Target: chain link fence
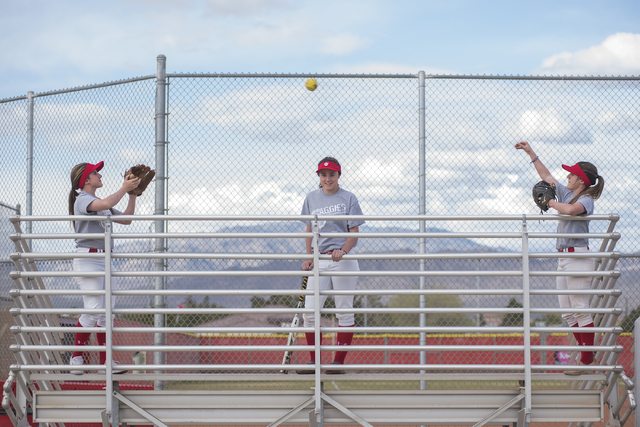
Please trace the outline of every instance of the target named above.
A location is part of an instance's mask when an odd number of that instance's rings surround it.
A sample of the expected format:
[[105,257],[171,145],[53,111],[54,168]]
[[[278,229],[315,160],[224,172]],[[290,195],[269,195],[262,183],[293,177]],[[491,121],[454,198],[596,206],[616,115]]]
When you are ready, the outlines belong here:
[[[315,166],[325,156],[335,156],[344,167],[339,186],[356,194],[365,215],[488,215],[537,214],[530,189],[539,179],[527,156],[513,148],[516,141],[527,140],[557,180],[567,182],[561,165],[590,160],[605,180],[603,196],[596,203],[596,213],[618,213],[622,217],[615,229],[623,235],[616,249],[625,255],[617,265],[622,273],[616,287],[624,291],[619,303],[627,320],[637,318],[640,304],[638,252],[639,227],[637,162],[640,131],[640,78],[536,78],[488,76],[426,76],[423,89],[418,75],[320,75],[316,91],[305,90],[304,82],[310,75],[231,75],[167,74],[164,159],[164,212],[174,215],[299,215],[305,195],[319,186]],[[125,81],[0,101],[0,141],[2,145],[0,203],[26,206],[28,215],[66,215],[71,169],[76,163],[104,161],[102,197],[118,190],[125,170],[136,162],[156,165],[156,75]],[[166,250],[171,252],[304,253],[304,241],[291,239],[171,239]],[[253,288],[297,289],[299,282],[284,278],[167,278],[166,289]],[[221,232],[295,232],[305,229],[302,223],[169,222],[166,231]],[[295,306],[295,297],[187,297],[165,299],[167,307],[242,307]],[[167,260],[165,268],[176,271],[257,269],[266,270],[300,269],[299,263],[290,261]],[[288,324],[290,319],[259,316],[167,315],[163,321],[168,326]],[[435,239],[427,242],[427,252],[518,251],[519,246],[499,239]],[[521,317],[451,314],[426,317],[427,326],[516,325]],[[520,270],[519,260],[436,260],[425,263],[428,270]],[[520,306],[522,300],[505,298],[442,296],[428,297],[426,307],[475,307]],[[425,287],[497,289],[510,286],[499,278],[427,277]],[[360,239],[359,253],[419,252],[419,239]],[[466,231],[507,232],[507,224],[497,221],[426,224],[427,231],[459,232]],[[356,326],[418,326],[418,316],[391,317],[372,314],[356,316]],[[417,296],[358,297],[356,307],[417,307]],[[359,279],[360,289],[411,288],[420,286],[418,278],[366,278]],[[361,270],[418,270],[417,261],[360,261]],[[419,224],[369,222],[360,231],[418,231]],[[152,184],[138,201],[136,213],[149,215],[157,212],[155,188]],[[152,252],[154,240],[116,241],[118,252]],[[33,242],[39,252],[72,252],[72,241]],[[153,289],[152,278],[128,278],[118,282],[122,289]],[[9,211],[1,209],[2,259],[8,259]],[[69,223],[35,223],[34,232],[69,232]],[[120,307],[150,307],[155,303],[148,296],[118,300]],[[152,232],[153,223],[136,222],[127,228],[116,224],[115,231]],[[424,142],[425,212],[420,211],[421,146]],[[544,239],[530,242],[532,252],[554,251],[554,240]],[[38,265],[41,270],[70,270],[68,262],[51,260]],[[150,270],[155,267],[148,261],[130,261],[115,268]],[[555,288],[554,277],[532,278],[531,288]],[[57,278],[44,283],[59,289],[76,288],[73,280]],[[53,304],[80,308],[81,297],[59,297]],[[534,297],[532,306],[557,307],[556,297]],[[555,270],[553,260],[532,260],[532,270]],[[530,231],[555,231],[553,221],[530,224]],[[533,320],[548,325],[562,324],[559,315],[545,315]],[[33,107],[33,151],[28,150],[30,101]],[[5,271],[0,278],[3,299],[13,285]],[[152,325],[153,318],[133,316],[118,321]],[[424,135],[421,131],[420,92],[424,91]],[[353,353],[347,361],[355,363],[367,353]],[[380,343],[409,338],[378,336]],[[261,337],[226,337],[231,342]],[[560,365],[564,355],[553,355]],[[336,319],[323,319],[331,326]]]

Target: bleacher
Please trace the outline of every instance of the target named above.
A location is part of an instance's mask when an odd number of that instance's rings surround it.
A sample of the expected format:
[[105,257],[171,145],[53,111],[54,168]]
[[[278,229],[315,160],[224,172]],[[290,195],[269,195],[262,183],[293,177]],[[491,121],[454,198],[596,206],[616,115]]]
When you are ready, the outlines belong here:
[[[61,325],[60,315],[75,316],[88,310],[52,303],[54,297],[83,294],[78,289],[56,288],[46,280],[77,277],[73,271],[42,266],[44,260],[77,258],[77,253],[51,253],[31,251],[27,241],[73,238],[74,234],[23,234],[20,221],[38,220],[59,221],[67,218],[13,217],[15,253],[10,256],[16,269],[10,274],[17,287],[11,291],[15,362],[5,383],[3,405],[16,427],[23,423],[30,409],[34,422],[49,424],[76,423],[182,425],[280,425],[291,424],[328,425],[497,425],[559,422],[586,427],[609,420],[624,425],[635,409],[634,387],[619,359],[624,349],[617,341],[622,331],[616,324],[619,317],[615,244],[620,236],[613,232],[616,216],[593,216],[591,220],[610,221],[607,233],[592,233],[590,237],[601,242],[599,249],[588,254],[597,257],[596,271],[578,273],[593,276],[592,290],[582,291],[592,296],[590,312],[594,315],[595,323],[596,342],[593,348],[578,348],[566,326],[532,326],[532,315],[563,312],[559,308],[533,306],[532,297],[559,294],[555,289],[531,288],[529,279],[562,274],[555,271],[530,270],[531,258],[553,259],[558,253],[529,253],[526,243],[529,239],[553,237],[526,231],[527,219],[507,217],[524,230],[509,236],[524,241],[522,252],[492,253],[353,254],[355,259],[507,259],[521,262],[522,269],[452,271],[359,271],[359,277],[474,276],[507,277],[518,286],[489,289],[358,289],[357,295],[428,295],[443,294],[522,297],[524,307],[356,307],[354,312],[374,314],[464,313],[519,314],[523,321],[521,326],[358,326],[344,375],[330,375],[330,353],[341,349],[330,341],[339,328],[323,324],[313,328],[266,325],[176,325],[136,323],[131,318],[164,315],[259,313],[292,318],[297,309],[285,307],[107,307],[107,317],[116,316],[115,323],[104,328],[82,328],[86,332],[106,331],[112,346],[90,345],[82,348],[87,353],[107,352],[107,365],[87,364],[83,376],[69,374],[68,354],[76,347],[64,337],[78,328]],[[173,277],[282,276],[298,278],[305,273],[293,270],[180,271],[127,269],[132,263],[124,262],[106,273],[106,277]],[[127,296],[184,295],[195,296],[300,295],[300,289],[157,289],[153,288],[107,289],[105,295]],[[116,252],[81,255],[88,257],[105,257],[108,266],[112,260],[169,259],[305,259],[305,254],[163,253]],[[221,238],[215,233],[160,234],[112,233],[108,225],[106,239],[177,238]],[[580,350],[595,350],[597,364],[591,373],[570,378],[563,371],[585,369],[575,364]],[[323,332],[328,340],[311,348],[301,339],[293,347],[286,347],[288,333]],[[315,375],[298,375],[294,371],[307,368],[307,352],[314,351],[323,361],[315,366]],[[281,360],[285,350],[293,350],[294,358],[285,375]],[[556,352],[566,352],[571,359],[568,365],[557,365],[553,359]],[[224,238],[266,238],[254,233],[235,233]],[[316,308],[316,317],[338,313],[336,308]],[[438,233],[413,233],[412,238],[444,238]],[[362,233],[361,239],[395,237],[378,233]],[[117,375],[111,371],[115,360],[129,373]],[[315,232],[287,235],[291,238],[318,237]],[[449,233],[446,238],[468,238],[466,233]],[[319,291],[301,292],[319,297]],[[110,218],[89,217],[109,223]],[[135,217],[141,221],[158,217]],[[340,291],[324,291],[333,296]],[[144,360],[133,355],[146,354]],[[579,253],[562,256],[585,256]]]

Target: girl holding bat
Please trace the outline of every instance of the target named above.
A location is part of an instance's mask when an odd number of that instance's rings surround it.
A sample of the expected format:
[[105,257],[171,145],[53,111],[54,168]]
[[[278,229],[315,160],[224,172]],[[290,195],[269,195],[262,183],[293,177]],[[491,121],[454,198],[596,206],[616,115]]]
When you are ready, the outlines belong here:
[[[72,187],[69,194],[68,206],[70,215],[133,215],[135,211],[136,195],[129,195],[127,207],[123,212],[114,209],[124,196],[140,184],[140,178],[126,179],[118,191],[102,199],[96,197],[96,190],[103,186],[99,172],[104,167],[104,161],[96,164],[84,163],[76,165],[71,172],[71,183]],[[84,272],[105,272],[105,260],[100,258],[74,258],[73,271]],[[75,239],[77,253],[105,253],[104,238],[97,235],[95,239]],[[95,221],[74,221],[74,230],[78,233],[105,233],[105,223]],[[79,319],[77,327],[106,327],[106,314],[82,314]],[[105,290],[105,277],[76,277],[80,290]],[[91,309],[105,309],[105,295],[83,295],[84,308]],[[78,332],[75,336],[75,346],[82,346],[88,345],[91,333],[85,332]],[[80,366],[84,364],[83,351],[74,351],[69,364]],[[106,339],[106,333],[96,333],[98,345],[105,345]],[[100,364],[106,364],[106,352],[100,352]],[[85,374],[83,369],[75,369],[70,372],[77,375]],[[113,221],[122,224],[130,225],[131,221]],[[126,371],[115,369],[113,373],[122,373]],[[116,284],[112,276],[112,287]],[[112,297],[112,306],[115,301]],[[113,239],[111,245],[113,250]]]
[[[311,192],[306,196],[302,210],[302,215],[317,215],[321,216],[334,215],[363,215],[356,196],[352,193],[340,188],[339,181],[341,174],[341,166],[334,157],[326,157],[318,163],[316,172],[320,180],[320,188]],[[319,237],[319,250],[321,254],[331,255],[331,260],[320,260],[319,271],[359,271],[358,260],[346,260],[342,258],[357,246],[358,237],[340,238],[325,238]],[[322,290],[332,289],[339,290],[355,290],[358,277],[341,277],[321,276],[317,285],[311,275],[308,282],[308,289],[313,290],[316,285]],[[319,232],[357,233],[364,220],[328,221],[319,221]],[[335,295],[335,308],[346,309],[353,309],[354,295]],[[354,313],[340,313],[336,315],[340,327],[355,327]],[[338,332],[337,337],[337,346],[350,346],[353,336],[353,332]],[[344,364],[347,351],[336,351],[333,364],[340,365]],[[314,327],[316,320],[314,314],[304,314],[304,327]],[[307,295],[305,299],[305,308],[315,309],[314,295]],[[315,345],[316,340],[315,333],[306,333],[307,345]],[[302,270],[311,270],[315,267],[313,260],[307,260],[302,265]],[[313,250],[312,239],[308,238],[306,242],[306,253],[311,254]],[[343,374],[344,370],[329,370],[326,374]],[[306,232],[312,232],[312,222],[306,222]],[[310,364],[315,364],[315,351],[310,351],[311,359]],[[315,370],[302,370],[298,374],[313,374]],[[320,295],[320,305],[324,305],[327,295]],[[322,335],[319,338],[321,344]]]
[[[548,206],[556,210],[561,214],[573,216],[587,216],[594,213],[594,201],[600,197],[604,186],[604,179],[599,175],[595,166],[588,162],[579,162],[571,166],[561,165],[568,172],[566,185],[559,183],[551,174],[526,141],[515,144],[515,148],[523,151],[528,154],[541,179],[555,186],[558,200],[550,200]],[[593,271],[595,267],[595,258],[558,258],[558,271]],[[592,277],[558,276],[556,280],[558,289],[581,290],[591,289]],[[589,252],[588,238],[558,238],[556,242],[556,249],[560,252]],[[594,327],[593,319],[590,313],[566,313],[561,316],[570,326],[575,328]],[[589,295],[559,295],[559,303],[561,308],[589,308]],[[578,233],[583,234],[589,232],[589,221],[559,221],[557,233]],[[575,340],[582,346],[593,346],[595,333],[589,332],[574,332]],[[582,351],[581,355],[580,364],[585,366],[595,364],[593,351]],[[579,371],[564,371],[568,375],[579,375],[592,372],[588,370]]]

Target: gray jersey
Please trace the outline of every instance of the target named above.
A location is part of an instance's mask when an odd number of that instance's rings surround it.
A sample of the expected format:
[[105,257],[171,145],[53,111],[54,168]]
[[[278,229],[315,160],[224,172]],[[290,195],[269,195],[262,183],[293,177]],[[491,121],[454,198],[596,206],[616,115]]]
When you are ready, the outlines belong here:
[[[363,215],[357,199],[354,194],[340,188],[335,194],[325,194],[322,189],[314,190],[307,195],[303,204],[301,215]],[[347,232],[351,228],[362,225],[366,221],[356,220],[351,220],[347,221],[319,221],[319,233],[340,232]],[[336,249],[341,249],[346,242],[346,238],[319,238],[319,249],[321,253]],[[312,225],[312,222],[304,222],[308,225]]]
[[[99,198],[86,192],[81,191],[76,200],[74,206],[74,215],[112,215],[111,210],[93,211],[91,212],[87,211],[88,206],[95,200],[99,199]],[[104,234],[106,230],[105,223],[104,221],[75,221],[76,233],[97,233]],[[101,249],[105,249],[103,237],[96,239],[75,239],[76,247]],[[115,214],[118,215],[122,212],[114,209]],[[113,249],[114,242],[112,239],[111,244],[111,249]]]
[[[583,234],[589,232],[589,221],[559,221],[557,231],[559,233],[579,233]],[[556,244],[558,250],[570,247],[581,247],[588,246],[589,242],[588,239],[582,238],[571,239],[565,238],[558,238]],[[569,203],[576,195],[564,185],[558,183],[556,187],[556,194],[560,203]],[[583,205],[586,212],[578,216],[587,216],[593,214],[594,210],[594,201],[592,197],[587,195],[583,195],[574,203],[579,203]]]

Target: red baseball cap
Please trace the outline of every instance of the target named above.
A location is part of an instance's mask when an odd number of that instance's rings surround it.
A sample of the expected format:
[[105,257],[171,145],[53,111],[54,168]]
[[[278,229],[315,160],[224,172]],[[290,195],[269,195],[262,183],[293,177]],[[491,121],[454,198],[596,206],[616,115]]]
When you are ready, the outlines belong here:
[[579,165],[577,162],[575,165],[570,166],[562,164],[563,169],[564,169],[576,175],[583,181],[586,186],[586,187],[590,187],[593,183],[591,183],[591,182],[583,170]]
[[88,163],[84,170],[79,182],[77,188],[81,189],[83,188],[85,184],[87,179],[91,173],[95,171],[99,171],[103,168],[104,164],[104,161],[102,161],[97,164],[92,164]]
[[320,170],[325,169],[341,172],[341,167],[337,164],[333,162],[329,161],[325,161],[325,162],[320,163],[316,172],[318,174]]

